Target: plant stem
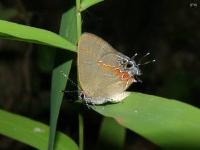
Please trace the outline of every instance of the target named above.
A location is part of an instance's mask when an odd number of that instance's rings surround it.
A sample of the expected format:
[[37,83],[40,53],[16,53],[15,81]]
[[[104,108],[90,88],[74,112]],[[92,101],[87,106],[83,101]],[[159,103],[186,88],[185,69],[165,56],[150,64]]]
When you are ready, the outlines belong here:
[[83,142],[84,128],[84,123],[82,115],[79,113],[79,150],[83,150],[84,145]]
[[[81,20],[81,7],[80,9],[81,5],[81,0],[76,0],[76,11],[77,27],[77,37],[78,41],[81,35],[81,31],[82,33],[81,28],[82,25]],[[83,116],[81,114],[80,112],[78,118],[79,116],[79,150],[83,150],[84,144],[84,127]]]
[[78,40],[80,36],[82,31],[81,30],[81,24],[82,26],[81,17],[81,1],[80,0],[76,0],[76,10],[77,24],[77,38]]

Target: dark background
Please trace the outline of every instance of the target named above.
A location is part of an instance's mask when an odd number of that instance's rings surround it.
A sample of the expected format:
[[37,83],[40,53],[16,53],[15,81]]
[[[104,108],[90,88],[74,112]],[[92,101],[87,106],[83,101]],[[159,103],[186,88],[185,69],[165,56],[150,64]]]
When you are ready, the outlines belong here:
[[[130,57],[136,52],[139,54],[138,59],[147,52],[151,53],[147,60],[156,59],[156,63],[149,64],[142,67],[143,74],[140,78],[144,82],[132,85],[129,90],[176,99],[198,107],[200,106],[199,98],[200,86],[200,20],[200,0],[165,0],[161,1],[157,0],[107,0],[94,6],[87,10],[83,13],[83,31],[94,33],[100,36],[109,42],[115,48]],[[49,106],[51,78],[52,69],[57,65],[59,61],[66,59],[59,56],[64,51],[44,46],[34,45],[25,43],[6,40],[0,40],[0,108],[38,120],[47,124],[49,123]],[[74,4],[73,0],[31,0],[27,1],[23,0],[0,0],[0,19],[7,20],[46,29],[58,33],[62,13],[68,10]],[[71,103],[64,101],[62,106],[61,113],[58,125],[59,130],[64,132],[77,141],[78,137],[78,124],[77,116],[79,108]],[[81,110],[85,117],[85,123],[86,149],[93,149],[98,135],[97,129],[99,128],[101,120],[101,116],[94,112],[82,106]],[[132,132],[128,131],[125,146],[126,150],[140,149],[144,150],[159,149],[158,147]],[[30,149],[32,148],[2,136],[0,138],[0,149]],[[76,70],[76,64],[72,67]],[[76,57],[74,53],[72,56]]]

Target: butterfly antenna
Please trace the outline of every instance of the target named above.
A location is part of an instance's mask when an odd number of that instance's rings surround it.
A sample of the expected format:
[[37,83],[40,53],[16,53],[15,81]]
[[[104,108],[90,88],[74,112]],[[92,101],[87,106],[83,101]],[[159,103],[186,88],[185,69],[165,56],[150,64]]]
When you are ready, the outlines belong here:
[[135,56],[138,56],[138,53],[136,53],[129,59],[133,60],[137,57]]
[[144,59],[146,57],[151,54],[149,53],[151,52],[147,52],[146,54],[142,56],[138,62],[138,64],[142,64],[141,63]]
[[149,61],[148,61],[142,64],[139,63],[138,66],[145,65],[147,64],[156,62],[156,60],[154,59]]
[[[76,87],[81,91],[81,88],[78,86],[78,84],[77,84],[73,81],[67,76],[68,75],[63,72],[63,71],[60,71],[64,77],[67,78],[67,80],[68,80]],[[75,91],[69,91],[69,92],[75,92]],[[67,92],[67,91],[64,91]],[[77,91],[76,91],[77,92]]]

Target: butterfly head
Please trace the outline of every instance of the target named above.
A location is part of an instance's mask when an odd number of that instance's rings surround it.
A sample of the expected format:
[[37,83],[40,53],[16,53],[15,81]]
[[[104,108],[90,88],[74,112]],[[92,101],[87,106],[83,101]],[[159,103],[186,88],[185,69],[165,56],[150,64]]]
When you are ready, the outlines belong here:
[[133,58],[130,58],[126,56],[122,56],[124,57],[119,57],[121,58],[119,62],[121,67],[123,71],[127,71],[128,72],[130,76],[134,77],[135,76],[140,76],[142,74],[138,64],[137,64]]

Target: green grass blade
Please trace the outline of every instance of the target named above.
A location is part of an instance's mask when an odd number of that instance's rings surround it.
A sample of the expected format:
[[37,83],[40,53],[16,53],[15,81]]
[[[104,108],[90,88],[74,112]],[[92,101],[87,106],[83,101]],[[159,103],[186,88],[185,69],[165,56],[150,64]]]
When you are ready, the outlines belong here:
[[81,6],[80,10],[83,11],[90,7],[91,6],[92,6],[98,3],[104,1],[102,0],[82,0],[81,2]]
[[33,43],[46,45],[60,48],[68,50],[75,51],[76,50],[76,46],[70,42],[60,36],[55,33],[51,32],[47,30],[36,28],[28,26],[10,22],[6,21],[0,20],[0,37],[2,38],[14,40],[23,41]]
[[63,14],[62,17],[61,21],[60,34],[62,37],[67,39],[75,45],[76,45],[77,41],[77,30],[76,25],[77,27],[76,14],[76,9],[77,8],[73,7],[72,8]]
[[200,149],[200,110],[192,106],[178,101],[164,98],[155,96],[138,93],[133,93],[122,102],[123,103],[114,104],[103,106],[97,106],[93,109],[105,116],[111,117],[115,119],[118,123],[127,128],[139,134],[153,142],[158,145],[165,148],[175,149],[179,148]]
[[[47,150],[48,140],[49,128],[48,126],[44,124],[30,119],[25,117],[1,110],[0,111],[0,134],[4,135],[31,146],[37,149],[43,150]],[[78,150],[78,148],[74,141],[67,136],[59,132],[57,137],[55,150]]]
[[[49,150],[53,150],[54,140],[56,131],[57,121],[58,116],[61,104],[63,97],[63,93],[61,93],[58,91],[64,90],[67,82],[67,78],[63,78],[62,74],[59,72],[61,71],[65,72],[68,78],[69,71],[71,67],[71,61],[69,62],[67,62],[61,66],[55,69],[52,76],[53,76],[52,84],[51,97],[51,114],[50,121],[51,119],[50,129],[49,146]],[[62,37],[70,40],[70,42],[74,43],[75,46],[77,41],[76,20],[76,10],[74,6],[73,8],[69,10],[65,13],[62,16],[60,30],[60,34]]]
[[70,69],[71,69],[71,65],[72,61],[69,61],[59,66],[55,69],[54,68],[52,80],[51,99],[51,107],[50,124],[50,128],[49,145],[49,150],[53,150],[54,144],[55,135],[56,131],[57,121],[59,113],[59,112],[61,105],[64,93],[61,91],[65,90],[66,85],[67,81],[66,76],[65,78],[61,72],[62,70],[68,77],[69,73]]
[[111,118],[105,117],[102,123],[100,131],[99,140],[98,144],[96,149],[101,150],[111,150],[109,149],[118,150],[122,150],[124,145],[125,137],[126,133],[126,129],[122,126],[119,125],[116,121]]

